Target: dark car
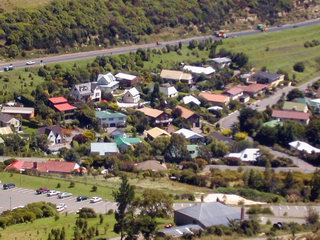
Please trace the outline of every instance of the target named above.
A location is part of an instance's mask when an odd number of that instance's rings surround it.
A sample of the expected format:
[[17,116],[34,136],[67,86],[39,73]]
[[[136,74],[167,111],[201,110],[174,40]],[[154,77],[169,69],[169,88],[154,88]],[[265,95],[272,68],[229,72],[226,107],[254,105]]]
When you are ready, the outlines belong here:
[[12,64],[11,64],[8,66],[4,67],[4,71],[12,71],[14,68]]
[[40,188],[36,190],[36,194],[40,195],[41,194],[45,194],[49,192],[50,190],[46,188]]
[[5,190],[15,188],[15,184],[11,183],[6,183],[8,184],[3,184],[3,189]]
[[78,196],[76,200],[79,201],[77,202],[88,200],[88,197],[86,196],[79,196],[79,198]]

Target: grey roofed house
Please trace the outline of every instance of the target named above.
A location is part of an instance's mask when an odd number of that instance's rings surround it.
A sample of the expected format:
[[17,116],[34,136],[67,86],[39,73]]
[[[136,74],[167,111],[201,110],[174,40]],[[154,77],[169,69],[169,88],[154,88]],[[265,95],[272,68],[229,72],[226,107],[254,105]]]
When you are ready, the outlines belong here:
[[91,143],[91,152],[92,154],[97,153],[101,156],[107,155],[110,154],[119,153],[119,150],[116,143],[110,142],[109,143],[105,142],[98,142],[94,143]]
[[267,71],[260,71],[252,76],[253,79],[259,83],[267,84],[279,80],[282,75],[281,74],[271,73]]
[[203,230],[199,225],[191,224],[188,225],[180,226],[164,229],[161,230],[157,233],[161,233],[159,234],[161,235],[176,237],[180,237],[186,234],[191,234],[193,235],[196,231],[200,231]]
[[216,139],[216,140],[230,144],[234,143],[235,141],[230,137],[225,136],[218,132],[212,132],[209,136],[209,138]]
[[93,82],[86,82],[88,83],[84,83],[75,85],[75,87],[78,91],[81,96],[87,96],[92,94],[93,90],[97,87],[97,83]]
[[5,123],[11,122],[9,121],[14,118],[14,117],[8,114],[0,113],[0,122]]
[[57,135],[61,134],[61,130],[60,126],[56,125],[52,126],[50,126],[42,127],[38,129],[38,133],[41,135],[45,134],[46,135],[50,134],[51,130],[53,133],[53,134]]
[[231,220],[240,220],[241,216],[241,209],[236,208],[227,206],[219,202],[212,202],[208,203],[203,203],[189,207],[174,211],[174,218],[176,225],[181,226],[181,225],[196,224],[203,228],[207,228],[212,226],[221,225],[228,225]]

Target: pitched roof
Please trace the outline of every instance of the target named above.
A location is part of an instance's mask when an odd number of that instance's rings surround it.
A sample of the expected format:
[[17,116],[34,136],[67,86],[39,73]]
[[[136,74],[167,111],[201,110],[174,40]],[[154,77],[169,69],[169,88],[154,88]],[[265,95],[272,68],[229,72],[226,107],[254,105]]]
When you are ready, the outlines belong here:
[[96,118],[100,118],[98,119],[105,118],[117,118],[126,117],[126,115],[120,112],[115,112],[104,110],[106,111],[96,111],[95,114]]
[[69,104],[70,103],[64,103],[62,104],[58,104],[54,105],[54,109],[55,108],[59,111],[61,112],[70,111],[77,109],[78,108],[74,106]]
[[225,103],[229,101],[229,97],[225,95],[219,94],[214,94],[206,92],[203,92],[199,94],[199,98],[200,97],[206,100],[207,101],[212,102]]
[[285,110],[290,110],[295,111],[304,112],[307,106],[306,104],[302,103],[295,102],[285,101],[283,106],[282,109]]
[[185,65],[183,68],[183,70],[191,72],[195,74],[200,74],[209,75],[214,73],[215,71],[216,70],[211,67],[203,67],[195,66]]
[[4,135],[13,134],[13,132],[11,128],[12,127],[7,126],[9,127],[1,127],[0,130],[0,135]]
[[14,118],[14,117],[8,114],[0,113],[0,122],[7,123]]
[[34,108],[26,107],[10,107],[4,106],[6,107],[3,107],[1,111],[2,113],[13,114],[33,114],[35,109]]
[[181,110],[181,117],[185,119],[188,119],[194,115],[196,114],[192,111],[186,108],[181,106],[178,106],[175,108]]
[[218,140],[219,141],[225,142],[228,143],[232,143],[236,142],[230,137],[227,137],[223,135],[219,132],[213,132],[209,135],[213,138]]
[[133,97],[139,95],[139,91],[134,87],[128,90],[128,91]]
[[38,129],[38,133],[41,135],[45,134],[46,135],[50,134],[51,130],[55,135],[57,135],[61,134],[62,130],[61,130],[60,126],[56,125],[52,126],[46,126]]
[[48,99],[52,104],[56,104],[67,103],[68,101],[67,99],[61,96],[59,97],[53,97]]
[[267,126],[268,127],[273,128],[280,125],[280,126],[284,124],[279,120],[273,120],[263,123],[263,126]]
[[140,138],[136,138],[121,136],[117,136],[115,139],[115,141],[118,147],[120,147],[124,145],[129,146],[140,143],[142,142]]
[[189,73],[185,73],[181,71],[171,70],[162,70],[160,74],[160,77],[165,79],[178,80],[176,81],[183,80],[192,80],[192,75]]
[[146,130],[147,135],[151,136],[154,139],[161,136],[170,136],[170,134],[166,131],[160,128],[156,127],[151,129],[147,131]]
[[292,111],[274,110],[272,112],[272,117],[276,118],[285,119],[302,120],[308,120],[310,118],[310,114],[308,113]]
[[246,149],[245,149],[239,153],[230,153],[225,157],[237,158],[241,160],[242,161],[256,161],[257,159],[260,155],[260,149],[256,148],[248,148]]
[[105,155],[107,153],[119,153],[119,150],[116,143],[110,142],[109,143],[103,142],[98,142],[94,143],[91,143],[91,153],[100,153],[98,154],[102,156]]
[[244,90],[242,88],[238,87],[233,87],[229,89],[224,93],[231,94],[229,95],[233,96],[237,95],[243,92]]
[[115,75],[114,77],[113,74],[109,72],[110,73],[104,74],[99,74],[97,80],[98,84],[101,85],[107,85],[115,81],[116,81]]
[[191,130],[183,128],[181,128],[181,129],[175,132],[175,134],[181,134],[187,139],[202,138],[203,138],[203,136]]
[[156,118],[160,116],[160,115],[164,113],[164,112],[160,110],[147,107],[142,107],[144,108],[136,109],[139,111],[143,113],[147,116],[149,117]]
[[135,164],[135,168],[138,170],[147,171],[147,170],[156,171],[162,171],[167,170],[167,168],[165,164],[161,164],[159,161],[155,160],[149,160]]
[[90,82],[86,82],[88,83],[84,83],[78,84],[74,86],[78,91],[81,96],[84,96],[91,95],[91,94],[96,87],[96,83]]
[[247,85],[249,86],[242,85],[238,85],[238,87],[243,89],[244,92],[251,93],[257,93],[263,90],[268,88],[268,85],[264,84],[252,83],[254,84]]
[[169,84],[163,84],[164,85],[161,85],[159,90],[161,90],[159,91],[167,96],[174,95],[176,95],[178,92],[174,86],[170,86]]
[[316,153],[320,153],[320,149],[316,148],[309,144],[305,142],[299,141],[292,141],[294,142],[290,142],[289,145],[294,148],[298,150],[299,151],[304,151],[308,153],[309,154],[314,153],[312,152]]
[[199,222],[202,226],[207,227],[213,226],[216,225],[228,225],[230,220],[233,220],[240,219],[240,209],[235,209],[237,208],[230,207],[218,202],[212,202],[208,203],[202,203],[191,207],[185,208],[175,211],[191,218]]
[[137,78],[138,77],[130,74],[120,73],[119,73],[115,75],[116,78],[121,79],[127,80],[131,81]]
[[231,59],[226,57],[220,57],[211,59],[209,59],[215,62],[220,64],[225,63],[230,63],[231,61]]
[[282,76],[281,74],[271,73],[267,71],[261,71],[253,75],[253,79],[254,78],[258,80],[265,80],[269,83],[271,83],[277,80]]
[[193,104],[199,105],[202,103],[196,98],[193,96],[189,95],[184,97],[183,98],[182,100],[184,104],[195,103]]

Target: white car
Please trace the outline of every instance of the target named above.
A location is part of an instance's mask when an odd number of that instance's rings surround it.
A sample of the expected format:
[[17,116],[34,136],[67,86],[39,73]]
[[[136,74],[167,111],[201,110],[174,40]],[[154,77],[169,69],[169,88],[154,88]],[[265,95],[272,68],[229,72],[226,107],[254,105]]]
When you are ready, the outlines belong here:
[[72,194],[67,192],[63,192],[59,194],[58,193],[58,198],[61,199],[65,198],[73,196],[72,195]]
[[61,203],[57,205],[56,208],[58,212],[60,212],[66,209],[67,207],[67,205],[65,203]]
[[90,203],[96,203],[102,201],[102,198],[100,197],[93,197],[90,199]]
[[19,206],[12,208],[12,210],[24,208],[24,206],[20,205],[22,206]]
[[33,61],[30,61],[26,62],[26,65],[33,65],[37,62]]
[[55,196],[61,193],[59,192],[61,191],[51,190],[50,190],[47,194],[48,197]]

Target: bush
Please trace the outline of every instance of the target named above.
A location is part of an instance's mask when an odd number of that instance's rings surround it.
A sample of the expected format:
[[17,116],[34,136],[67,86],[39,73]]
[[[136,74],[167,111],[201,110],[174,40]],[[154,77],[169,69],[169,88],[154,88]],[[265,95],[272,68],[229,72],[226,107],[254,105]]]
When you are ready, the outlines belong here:
[[273,215],[273,213],[269,207],[262,207],[259,205],[255,206],[250,207],[247,211],[247,214],[253,214],[251,215],[260,214],[269,214]]
[[69,188],[74,188],[75,186],[75,182],[71,181],[69,185]]
[[303,62],[300,62],[296,63],[293,67],[294,71],[299,72],[304,72],[305,68],[305,64]]
[[97,215],[94,210],[95,209],[89,208],[83,208],[81,209],[80,209],[79,213],[79,217],[82,218],[96,218],[97,216]]
[[98,186],[93,185],[95,186],[92,186],[91,192],[96,192],[98,188],[96,187]]

